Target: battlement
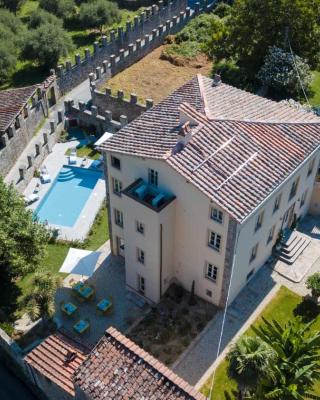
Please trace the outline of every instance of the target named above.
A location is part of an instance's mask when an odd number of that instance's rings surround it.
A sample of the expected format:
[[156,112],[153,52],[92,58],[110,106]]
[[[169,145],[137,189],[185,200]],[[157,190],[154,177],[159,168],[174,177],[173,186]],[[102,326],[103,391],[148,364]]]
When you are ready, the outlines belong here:
[[[178,0],[174,1],[169,1],[165,7],[162,0],[146,9],[134,18],[133,22],[128,21],[124,30],[121,26],[115,31],[111,31],[109,37],[103,36],[100,42],[94,42],[92,50],[86,48],[83,60],[79,54],[75,55],[74,65],[70,59],[63,65],[58,66],[56,73],[58,77],[58,82],[61,92],[64,94],[82,82],[87,78],[88,74],[94,71],[97,75],[96,67],[101,67],[102,73],[108,69],[109,64],[111,64],[111,75],[120,72],[119,66],[125,58],[124,68],[132,64],[163,43],[164,38],[169,34],[173,34],[179,31],[190,19],[200,12],[208,10],[214,5],[214,2],[210,3],[206,0],[196,4],[194,11],[187,7],[186,0]],[[108,75],[103,77],[108,80]]]

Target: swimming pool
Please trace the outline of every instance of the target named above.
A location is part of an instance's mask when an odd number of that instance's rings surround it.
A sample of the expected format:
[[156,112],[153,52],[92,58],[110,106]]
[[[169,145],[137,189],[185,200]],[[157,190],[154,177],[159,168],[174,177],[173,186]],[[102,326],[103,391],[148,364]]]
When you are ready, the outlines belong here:
[[71,227],[75,224],[84,206],[98,181],[102,176],[102,171],[91,169],[87,169],[71,166],[64,165],[50,188],[36,209],[35,212],[40,221],[45,222],[46,221],[50,224]]

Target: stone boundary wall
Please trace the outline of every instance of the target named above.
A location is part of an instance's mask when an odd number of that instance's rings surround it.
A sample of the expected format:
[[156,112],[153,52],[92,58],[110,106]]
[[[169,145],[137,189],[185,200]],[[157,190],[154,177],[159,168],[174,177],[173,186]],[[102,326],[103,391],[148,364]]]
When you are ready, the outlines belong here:
[[153,106],[153,102],[151,99],[147,99],[145,104],[138,103],[136,94],[132,93],[129,100],[124,98],[124,93],[121,89],[117,92],[117,96],[112,96],[110,88],[106,88],[104,93],[94,89],[91,90],[92,104],[97,108],[99,113],[101,113],[105,110],[109,110],[112,114],[113,118],[117,120],[120,120],[121,115],[125,114],[127,116],[128,122],[130,122],[139,116],[148,109]]
[[18,180],[14,183],[19,192],[23,192],[26,187],[33,177],[36,170],[39,169],[43,161],[52,150],[52,148],[58,140],[62,131],[65,129],[64,111],[59,109],[50,121],[50,131],[45,131],[33,140],[33,144],[30,140],[29,148],[31,147],[25,159],[18,163],[15,167],[17,171],[16,175]]

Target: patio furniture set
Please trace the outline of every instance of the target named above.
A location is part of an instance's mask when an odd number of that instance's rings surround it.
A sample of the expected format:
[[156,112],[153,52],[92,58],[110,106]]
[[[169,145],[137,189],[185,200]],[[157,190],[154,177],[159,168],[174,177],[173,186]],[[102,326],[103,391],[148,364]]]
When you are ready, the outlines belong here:
[[[84,283],[81,281],[76,283],[72,287],[72,292],[76,299],[81,303],[95,299],[95,290],[93,286]],[[102,298],[96,305],[96,310],[97,314],[105,316],[109,313],[112,307],[112,299]],[[81,335],[90,330],[90,321],[84,318],[80,318],[73,326],[73,330],[77,333]],[[61,311],[68,317],[73,317],[76,313],[78,309],[76,305],[71,302],[61,302]]]

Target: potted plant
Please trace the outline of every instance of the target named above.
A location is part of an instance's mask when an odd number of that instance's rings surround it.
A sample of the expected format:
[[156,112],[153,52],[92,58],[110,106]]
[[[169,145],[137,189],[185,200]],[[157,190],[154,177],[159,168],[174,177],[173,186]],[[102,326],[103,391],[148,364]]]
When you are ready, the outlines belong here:
[[311,290],[312,301],[313,300],[317,305],[320,294],[320,272],[317,272],[307,278],[306,283],[306,287]]

